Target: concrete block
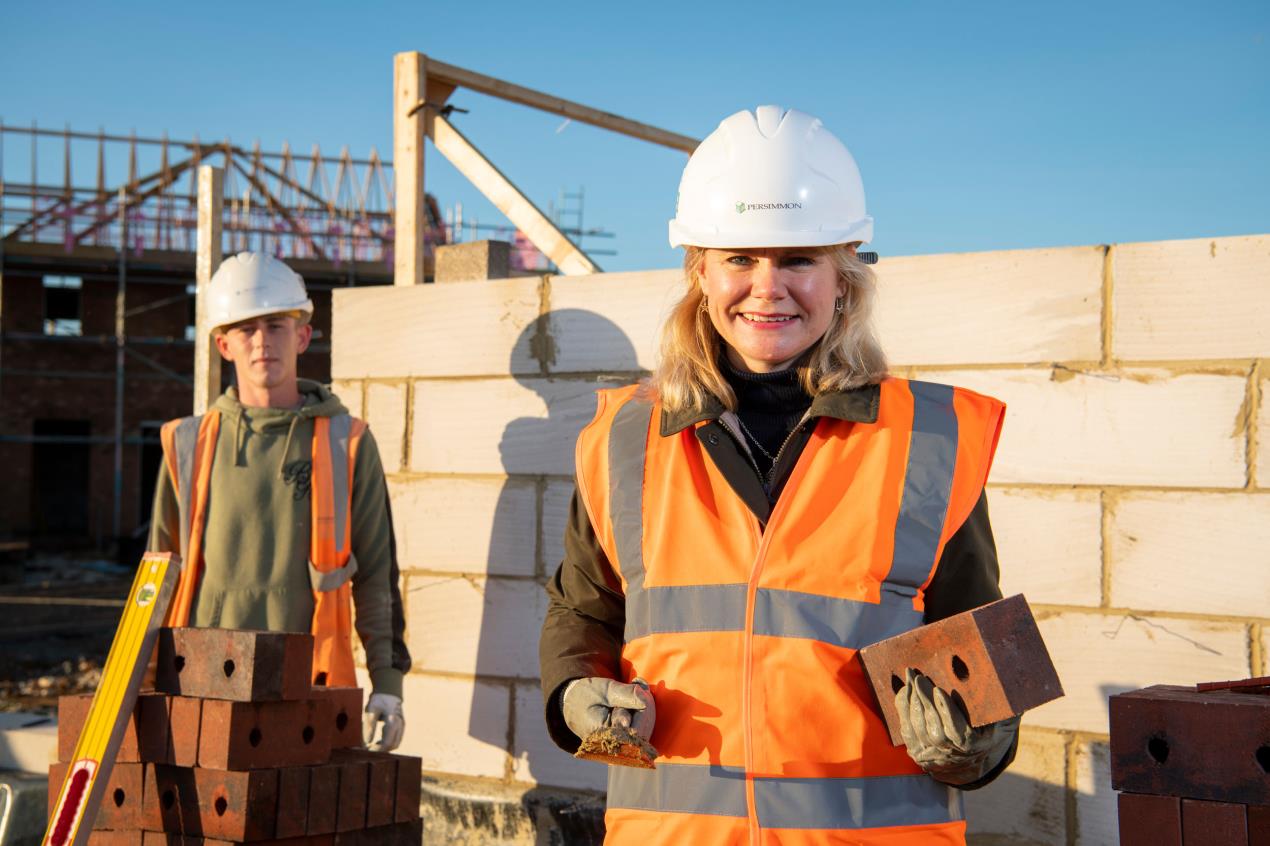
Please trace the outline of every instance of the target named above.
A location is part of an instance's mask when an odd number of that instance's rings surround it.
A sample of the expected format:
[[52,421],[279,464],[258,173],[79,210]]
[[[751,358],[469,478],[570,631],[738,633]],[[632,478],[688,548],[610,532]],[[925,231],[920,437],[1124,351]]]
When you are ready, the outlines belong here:
[[1075,776],[1074,783],[1076,802],[1076,842],[1085,846],[1117,846],[1118,827],[1116,795],[1111,786],[1109,752],[1106,742],[1079,741],[1074,744]]
[[886,258],[877,265],[878,287],[877,327],[884,348],[893,362],[912,365],[1097,360],[1100,356],[1103,248],[1080,247]]
[[660,330],[671,310],[686,289],[682,269],[551,278],[549,323],[553,354],[547,367],[551,373],[585,372],[617,372],[652,369],[655,365]]
[[334,379],[485,375],[536,374],[542,371],[532,351],[540,300],[538,278],[521,278],[465,285],[377,286],[334,291],[331,372]]
[[332,391],[348,409],[352,416],[364,419],[365,415],[363,404],[363,382],[359,380],[345,380],[335,379],[330,386]]
[[1247,810],[1243,805],[1183,798],[1182,803],[1182,835],[1185,846],[1246,846],[1248,842]]
[[607,784],[607,766],[597,762],[580,760],[563,751],[552,742],[546,730],[543,713],[543,702],[540,687],[535,684],[517,684],[516,689],[513,776],[517,781],[565,788],[604,791]]
[[372,382],[367,385],[367,401],[366,414],[379,451],[381,462],[386,473],[394,473],[403,469],[407,416],[407,387],[404,383],[390,384]]
[[314,699],[327,699],[331,705],[331,747],[336,749],[360,746],[363,741],[361,730],[361,720],[363,705],[363,695],[361,687],[316,687],[311,690]]
[[469,281],[482,281],[507,278],[510,274],[510,244],[505,241],[487,239],[478,241],[440,245],[435,249],[435,281],[439,283]]
[[1032,490],[1001,488],[988,491],[989,508],[1001,572],[1001,589],[1005,595],[1024,594],[1031,603],[1073,605],[1097,607],[1101,601],[1101,507],[1099,494],[1094,491],[1053,490]]
[[1258,358],[1270,355],[1270,325],[1264,317],[1270,310],[1270,235],[1152,242],[1117,245],[1113,248],[1113,356],[1125,360],[1166,360]]
[[1061,679],[1066,695],[1029,713],[1026,722],[1030,725],[1106,734],[1108,730],[1107,697],[1155,683],[1191,684],[1212,679],[1242,678],[1248,676],[1248,637],[1245,625],[1195,620],[1075,611],[1038,615],[1038,624]]
[[1111,765],[1113,787],[1127,792],[1180,796],[1230,803],[1270,806],[1270,696],[1228,691],[1195,692],[1191,687],[1159,685],[1114,696],[1110,699]]
[[[27,772],[46,772],[50,764],[58,760],[59,740],[59,721],[46,715],[23,712],[0,712],[0,769],[15,770]],[[73,752],[73,741],[69,751]]]
[[237,702],[207,699],[203,702],[199,741],[198,763],[200,767],[222,770],[242,770],[319,764],[330,757],[335,723],[332,701],[326,697],[300,700],[271,702]]
[[535,552],[533,539],[537,531],[537,498],[535,482],[523,479],[479,479],[425,478],[391,483],[390,487],[400,560],[403,569],[415,568],[477,574],[531,576],[535,573]]
[[507,378],[498,380],[420,382],[415,384],[411,461],[411,469],[416,472],[494,474],[573,474],[574,443],[578,432],[595,417],[597,389],[616,386],[612,383],[533,378],[516,381]]
[[[14,844],[40,844],[49,822],[48,795],[51,791],[55,801],[60,790],[61,784],[49,782],[47,764],[41,772],[27,772],[0,769],[0,785],[8,795],[4,811],[7,816],[6,838]],[[90,846],[96,845],[90,837]]]
[[1052,370],[961,370],[918,374],[922,378],[966,387],[1001,399],[1009,406],[991,478],[994,483],[1095,484],[1242,488],[1245,483],[1245,437],[1235,433],[1245,394],[1245,380],[1238,376],[1198,374],[1177,375],[1155,370],[1134,370],[1121,373],[1080,373],[1056,368]]
[[1059,734],[1031,731],[1024,725],[1015,759],[1006,772],[984,788],[964,793],[967,823],[971,844],[1050,844],[1066,842],[1065,797],[1066,748],[1064,738]]
[[550,577],[564,558],[564,534],[575,486],[572,482],[554,481],[548,481],[543,499],[541,528],[542,536],[540,543],[544,567],[543,576]]
[[425,670],[508,677],[536,677],[538,670],[537,637],[546,613],[546,593],[537,582],[520,579],[428,576],[409,577],[406,596],[409,648],[416,667]]
[[510,695],[505,686],[467,679],[450,678],[411,673],[405,677],[405,717],[407,725],[428,726],[427,731],[407,731],[398,752],[421,759],[422,768],[428,771],[502,779],[505,774],[509,725]]
[[901,722],[895,708],[895,695],[904,686],[906,669],[913,668],[926,676],[937,686],[961,702],[972,726],[981,726],[1017,715],[1063,695],[1062,688],[1025,598],[1018,594],[875,643],[860,650],[859,657],[877,698],[893,744],[903,745]]
[[264,701],[307,698],[311,686],[313,640],[310,634],[203,628],[160,629],[155,689],[169,694],[243,701]]
[[1110,596],[1112,606],[1203,614],[1262,617],[1270,612],[1270,496],[1249,494],[1189,493],[1127,493],[1116,498],[1111,507],[1111,547]]
[[1183,846],[1182,836],[1181,799],[1177,797],[1127,793],[1119,793],[1118,798],[1118,829],[1121,846]]

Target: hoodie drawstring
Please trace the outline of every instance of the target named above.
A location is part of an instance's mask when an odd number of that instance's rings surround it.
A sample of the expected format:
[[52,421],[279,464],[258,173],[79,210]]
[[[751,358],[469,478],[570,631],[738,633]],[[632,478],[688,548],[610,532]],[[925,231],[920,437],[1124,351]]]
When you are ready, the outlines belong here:
[[237,416],[237,420],[235,432],[235,466],[245,466],[243,454],[245,444],[244,431],[244,415],[240,410]]
[[295,430],[300,419],[300,414],[294,414],[290,425],[281,458],[279,468],[279,477],[285,479],[285,469],[291,441]]

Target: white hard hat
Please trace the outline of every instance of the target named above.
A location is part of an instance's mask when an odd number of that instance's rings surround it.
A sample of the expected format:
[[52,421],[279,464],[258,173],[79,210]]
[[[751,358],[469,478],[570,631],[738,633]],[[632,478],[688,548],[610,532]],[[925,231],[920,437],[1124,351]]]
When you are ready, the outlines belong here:
[[865,210],[865,199],[858,167],[850,152],[817,118],[797,110],[765,105],[752,112],[742,110],[724,120],[694,151],[682,175],[675,218],[669,222],[670,246],[729,247],[783,247],[820,246],[872,240],[872,220]]
[[313,303],[308,297],[302,277],[280,260],[263,253],[243,252],[224,260],[214,274],[208,285],[209,307],[209,321],[213,329],[269,314],[298,311],[310,317],[313,311]]

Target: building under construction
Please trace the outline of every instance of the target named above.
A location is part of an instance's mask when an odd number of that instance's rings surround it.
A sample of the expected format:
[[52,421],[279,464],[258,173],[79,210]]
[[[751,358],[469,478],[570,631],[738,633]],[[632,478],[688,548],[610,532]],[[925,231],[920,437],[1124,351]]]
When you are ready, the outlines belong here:
[[[315,305],[315,342],[300,363],[301,376],[326,381],[329,373],[330,290],[340,286],[390,284],[393,270],[392,164],[377,157],[326,156],[315,146],[308,155],[241,148],[228,141],[208,143],[0,125],[0,463],[5,469],[4,497],[0,497],[0,543],[131,548],[144,539],[161,451],[157,432],[163,421],[191,411],[198,167],[208,163],[224,169],[223,253],[259,249],[284,259],[304,276]],[[436,199],[428,196],[425,240],[429,263],[433,245],[447,240]]]

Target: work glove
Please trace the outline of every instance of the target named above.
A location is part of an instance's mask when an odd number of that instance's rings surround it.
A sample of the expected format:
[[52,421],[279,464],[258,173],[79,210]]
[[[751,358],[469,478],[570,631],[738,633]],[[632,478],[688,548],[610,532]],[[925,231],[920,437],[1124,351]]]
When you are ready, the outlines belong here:
[[372,751],[389,752],[398,747],[404,734],[404,718],[401,698],[388,693],[372,693],[365,708],[362,725],[365,745]]
[[645,681],[637,678],[632,684],[599,677],[572,680],[565,689],[561,703],[565,723],[574,734],[583,739],[599,728],[610,725],[628,727],[646,740],[651,739],[656,713],[655,702]]
[[963,785],[976,781],[991,771],[1010,750],[1018,730],[1019,718],[1015,717],[977,728],[971,726],[963,709],[927,677],[908,668],[905,685],[896,693],[895,703],[900,721],[903,739],[910,757],[931,776],[946,784]]

